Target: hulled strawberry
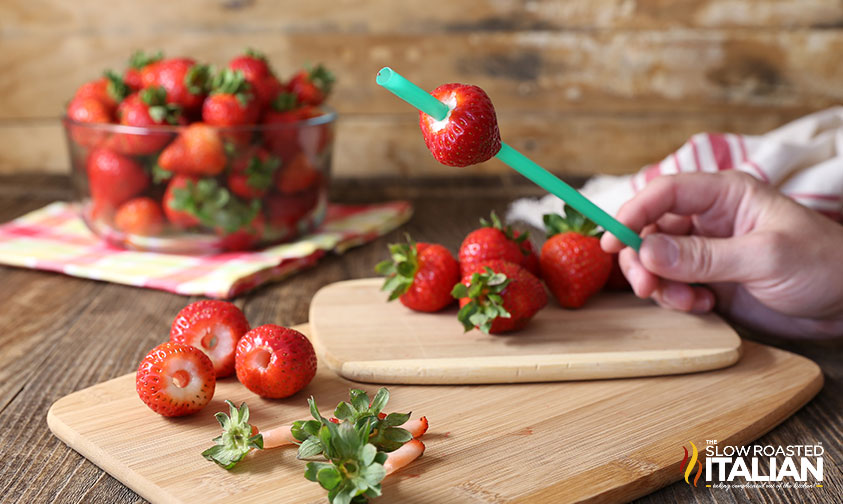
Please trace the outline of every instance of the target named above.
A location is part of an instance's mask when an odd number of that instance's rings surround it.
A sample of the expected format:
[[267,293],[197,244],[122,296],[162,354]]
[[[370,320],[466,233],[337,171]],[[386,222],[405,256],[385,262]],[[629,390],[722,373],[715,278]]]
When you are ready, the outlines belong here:
[[447,105],[450,110],[446,117],[439,121],[421,111],[419,121],[426,145],[435,158],[442,164],[460,167],[484,162],[496,155],[502,146],[495,111],[490,99],[482,89],[476,86],[452,83],[440,86],[432,92],[433,96]]
[[130,158],[105,148],[98,148],[91,152],[87,160],[87,169],[89,188],[93,200],[110,204],[111,208],[116,208],[123,203],[144,191],[149,185],[150,181],[148,176],[140,164]]
[[408,244],[391,244],[389,247],[391,258],[376,265],[376,272],[387,277],[381,290],[390,292],[388,302],[398,298],[403,305],[413,310],[425,312],[436,312],[451,304],[454,300],[450,293],[459,280],[459,266],[457,262],[446,248],[438,244],[416,243],[407,236]]
[[213,397],[216,381],[213,365],[210,359],[199,349],[182,343],[166,342],[152,349],[140,363],[136,376],[136,390],[140,398],[150,409],[164,416],[171,417],[187,415],[201,410]]
[[[120,104],[117,110],[117,115],[120,125],[148,128],[156,126],[186,124],[186,120],[181,113],[181,108],[176,105],[166,103],[166,91],[161,87],[151,87],[130,95]],[[122,153],[133,155],[144,155],[154,153],[158,151],[172,139],[172,133],[146,130],[138,133],[116,133],[108,144]]]
[[233,161],[227,179],[228,186],[232,193],[245,199],[262,198],[272,186],[275,178],[275,174],[280,164],[280,160],[262,148],[253,148],[239,155]]
[[292,77],[288,83],[287,87],[287,91],[295,95],[297,103],[301,105],[318,105],[322,104],[330,93],[335,81],[334,75],[322,65],[318,65],[310,70],[301,70]]
[[606,282],[612,267],[612,257],[601,249],[599,241],[600,233],[594,223],[569,206],[565,205],[566,218],[555,214],[549,214],[544,216],[548,237],[542,248],[540,261],[543,278],[561,306],[568,308],[578,308],[583,306],[590,297],[600,291]]
[[143,87],[162,86],[167,92],[167,102],[179,105],[187,111],[199,110],[206,95],[206,88],[210,75],[210,71],[207,65],[198,64],[191,58],[169,58],[145,66],[141,72]]
[[181,131],[178,137],[163,150],[158,159],[158,165],[165,170],[176,173],[190,175],[217,175],[224,170],[227,160],[222,140],[215,128],[201,122],[191,124]]
[[232,303],[216,300],[202,300],[187,305],[178,313],[173,322],[170,333],[170,341],[190,345],[203,351],[211,360],[217,379],[234,374],[235,364],[235,352],[238,340],[250,329],[248,321],[240,309]]
[[154,236],[160,234],[164,226],[164,216],[160,205],[154,199],[147,197],[138,197],[130,200],[124,203],[118,208],[114,218],[114,223],[116,228],[125,233],[146,236]]
[[235,359],[237,379],[248,389],[262,397],[273,398],[283,398],[294,394],[306,386],[315,375],[317,367],[317,359],[312,345],[304,335],[295,330],[271,324],[266,324],[253,329],[241,338],[237,346]]
[[144,87],[142,73],[145,68],[163,59],[163,54],[160,50],[156,53],[148,54],[141,50],[139,50],[130,55],[128,67],[123,74],[123,80],[129,88],[135,91],[139,91]]
[[476,270],[463,276],[462,282],[454,287],[452,295],[460,300],[460,309],[458,316],[466,331],[477,328],[486,333],[494,334],[518,330],[524,327],[547,302],[547,295],[541,281],[521,266],[505,261],[493,260],[477,264]]
[[504,226],[496,214],[492,211],[489,222],[484,219],[480,220],[482,227],[475,230],[468,234],[461,244],[458,254],[462,276],[475,271],[478,264],[490,260],[505,260],[522,266],[538,277],[540,273],[537,257],[528,239],[528,233],[520,233],[509,226]]

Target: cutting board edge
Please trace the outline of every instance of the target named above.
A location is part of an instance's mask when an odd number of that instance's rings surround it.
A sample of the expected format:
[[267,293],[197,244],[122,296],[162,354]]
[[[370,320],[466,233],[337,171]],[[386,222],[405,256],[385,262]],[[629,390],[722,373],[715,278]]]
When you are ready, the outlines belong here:
[[[824,387],[824,376],[820,367],[810,359],[786,350],[777,348],[775,349],[792,355],[810,364],[814,374],[806,384],[796,390],[788,400],[752,424],[724,439],[718,439],[718,444],[735,445],[742,446],[755,441],[771,431],[809,403]],[[643,477],[631,480],[620,486],[613,487],[607,491],[570,501],[577,504],[584,504],[614,502],[627,502],[650,494],[682,479],[679,469],[682,460],[677,455],[677,461]],[[560,484],[545,487],[536,492],[513,499],[509,504],[556,504],[559,500],[554,491]],[[647,485],[644,480],[653,484]],[[629,490],[636,487],[640,487],[635,490]]]
[[81,435],[61,420],[59,415],[55,412],[56,408],[61,409],[63,402],[72,402],[77,395],[83,395],[93,387],[102,386],[114,381],[124,379],[126,375],[122,375],[84,389],[73,392],[60,398],[53,403],[48,410],[46,418],[49,429],[56,437],[87,460],[107,473],[148,501],[165,504],[179,504],[183,501],[175,499],[162,488],[146,478],[141,477],[120,461],[97,448],[95,444]]
[[[495,359],[487,358],[395,359],[368,361],[339,361],[322,347],[319,352],[331,370],[350,380],[367,383],[382,383],[416,385],[454,385],[527,383],[632,378],[685,374],[716,370],[731,366],[739,361],[741,354],[741,346],[719,350],[691,351],[692,355],[679,359],[668,357],[676,354],[672,351],[658,352],[620,352],[627,360],[615,359],[611,353],[505,356]],[[641,354],[650,354],[655,357],[651,360],[641,360]],[[483,367],[472,365],[475,361],[484,363]],[[537,362],[542,366],[540,372],[536,367]],[[488,365],[493,360],[497,365]],[[664,359],[657,357],[665,353]],[[608,367],[604,365],[608,362],[612,364]]]

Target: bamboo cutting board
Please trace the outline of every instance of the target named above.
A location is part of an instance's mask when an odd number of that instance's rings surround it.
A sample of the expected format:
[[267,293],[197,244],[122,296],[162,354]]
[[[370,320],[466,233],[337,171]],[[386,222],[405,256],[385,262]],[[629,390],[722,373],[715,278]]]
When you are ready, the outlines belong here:
[[715,314],[695,315],[662,309],[629,293],[600,293],[581,310],[564,310],[553,301],[534,318],[526,328],[510,335],[485,335],[476,330],[465,334],[456,317],[456,308],[433,314],[411,311],[398,302],[386,303],[386,293],[379,290],[383,280],[375,278],[340,282],[326,286],[313,297],[309,316],[314,345],[323,363],[339,374],[351,380],[376,383],[448,384],[507,383],[594,379],[675,374],[717,369],[734,364],[740,356],[740,337]]
[[[722,370],[687,375],[580,382],[528,384],[448,386],[392,386],[388,411],[409,411],[429,417],[431,427],[423,439],[427,447],[423,457],[384,481],[384,496],[374,502],[424,504],[485,502],[498,503],[622,502],[641,496],[680,479],[680,464],[689,440],[700,446],[708,439],[717,439],[722,444],[746,444],[768,431],[804,405],[822,386],[822,373],[813,362],[790,353],[747,341],[740,363]],[[225,409],[224,399],[249,402],[254,424],[267,427],[307,417],[306,396],[314,395],[324,412],[347,397],[348,388],[358,386],[322,368],[309,386],[294,397],[278,401],[260,400],[231,378],[220,382],[211,405],[196,415],[172,420],[156,415],[138,400],[132,373],[68,395],[53,404],[46,418],[53,433],[68,445],[153,503],[228,502],[325,503],[325,491],[303,478],[304,464],[296,460],[292,446],[252,454],[230,473],[201,458],[200,453],[220,431],[213,413]],[[710,492],[701,484],[695,491]],[[375,384],[364,388],[374,393]]]

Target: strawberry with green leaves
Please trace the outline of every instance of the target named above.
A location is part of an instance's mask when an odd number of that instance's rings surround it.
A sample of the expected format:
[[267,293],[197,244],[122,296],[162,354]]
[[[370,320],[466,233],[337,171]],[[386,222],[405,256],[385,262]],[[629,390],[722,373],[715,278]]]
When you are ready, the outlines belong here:
[[504,226],[493,210],[489,221],[484,219],[480,220],[482,227],[470,232],[463,241],[459,249],[459,259],[462,276],[475,271],[478,264],[491,260],[502,260],[514,263],[522,266],[535,275],[540,276],[539,262],[526,233],[520,233],[509,226]]
[[444,119],[438,120],[421,111],[419,121],[426,145],[435,158],[441,163],[450,166],[462,167],[486,161],[496,155],[502,146],[495,111],[489,96],[478,86],[452,83],[439,86],[432,92],[433,96],[448,106],[450,110]]
[[123,79],[127,86],[134,91],[139,91],[144,87],[142,73],[147,67],[163,59],[163,53],[159,51],[155,53],[147,54],[141,50],[137,50],[130,57],[128,67],[124,72]]
[[335,76],[322,65],[317,65],[315,68],[302,70],[296,73],[290,80],[287,85],[287,91],[295,96],[296,102],[300,105],[307,105],[316,106],[322,104],[330,93],[335,82]]
[[200,225],[200,220],[195,214],[196,205],[193,200],[193,192],[198,181],[198,177],[176,174],[170,178],[162,200],[162,206],[168,221],[175,227],[181,229],[187,229]]
[[130,93],[130,89],[119,75],[110,70],[105,72],[103,77],[85,83],[79,87],[74,95],[73,99],[88,98],[98,100],[112,113],[115,111],[119,103]]
[[[166,103],[166,91],[161,87],[151,87],[130,95],[120,104],[117,110],[117,116],[120,124],[130,126],[145,128],[166,125],[186,125],[186,120],[182,114],[180,106]],[[145,155],[157,152],[172,139],[173,133],[146,131],[135,133],[117,133],[111,139],[109,145],[122,153],[132,155]]]
[[202,351],[189,345],[168,341],[152,349],[140,363],[136,376],[136,390],[141,400],[153,411],[167,417],[184,416],[201,410],[212,398],[215,390],[216,379],[212,362]]
[[270,106],[271,102],[283,91],[283,86],[274,74],[268,63],[264,54],[252,49],[246,49],[242,55],[236,57],[229,62],[228,68],[241,71],[249,84],[257,102],[259,109],[263,110]]
[[207,86],[210,76],[210,70],[208,66],[199,64],[194,60],[189,58],[169,58],[146,65],[141,71],[142,87],[162,86],[167,92],[167,102],[181,106],[186,112],[191,113],[199,110],[206,95]]
[[215,128],[201,122],[195,122],[183,129],[177,138],[162,151],[158,159],[158,165],[163,169],[170,172],[186,175],[218,175],[223,171],[227,163],[227,159],[222,139]]
[[243,73],[238,70],[224,69],[214,76],[210,83],[210,93],[203,103],[202,108],[202,118],[205,123],[215,126],[226,127],[252,124],[256,122],[259,110],[250,86],[246,80]]
[[198,225],[217,231],[221,235],[230,234],[246,228],[255,221],[260,211],[260,201],[254,200],[247,203],[232,195],[230,191],[213,178],[197,178],[177,175],[171,179],[164,197],[164,210],[170,222],[178,227],[190,227]]
[[390,292],[388,302],[398,298],[404,306],[417,311],[434,312],[441,310],[453,302],[451,291],[459,281],[459,266],[457,262],[446,248],[438,244],[416,243],[408,235],[406,244],[401,243],[389,245],[391,258],[376,265],[376,272],[387,277],[381,290]]
[[566,218],[556,214],[544,215],[544,222],[547,229],[548,239],[543,245],[540,259],[542,275],[549,288],[560,304],[566,308],[581,308],[589,298],[601,290],[608,279],[612,266],[612,257],[601,249],[599,238],[601,233],[594,223],[568,205],[565,205]]
[[464,275],[461,283],[453,287],[452,296],[459,299],[461,308],[458,314],[458,319],[463,325],[466,332],[476,327],[484,333],[495,334],[519,330],[525,326],[547,303],[547,295],[541,281],[525,269],[513,263],[499,260],[492,260],[478,264],[475,270]]
[[227,179],[228,188],[237,196],[247,199],[262,198],[272,186],[281,161],[263,148],[251,148],[234,158]]

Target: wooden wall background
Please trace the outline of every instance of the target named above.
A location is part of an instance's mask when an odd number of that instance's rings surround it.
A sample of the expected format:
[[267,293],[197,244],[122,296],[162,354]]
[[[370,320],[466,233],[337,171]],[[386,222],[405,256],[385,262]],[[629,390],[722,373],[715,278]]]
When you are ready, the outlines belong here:
[[340,78],[332,103],[341,112],[334,168],[340,176],[485,174],[505,172],[507,168],[495,161],[461,171],[437,165],[426,151],[409,107],[373,84],[375,72],[387,64],[426,88],[453,81],[479,84],[496,103],[503,138],[547,167],[561,174],[626,173],[667,154],[693,133],[703,130],[760,133],[810,111],[843,102],[843,3],[839,0],[474,0],[470,1],[326,0],[284,1],[236,0],[103,1],[4,0],[0,5],[0,173],[68,171],[64,139],[57,117],[75,88],[107,67],[121,68],[134,48],[164,49],[168,55],[187,55],[222,63],[248,45],[265,51],[284,75],[305,61],[326,63]]

